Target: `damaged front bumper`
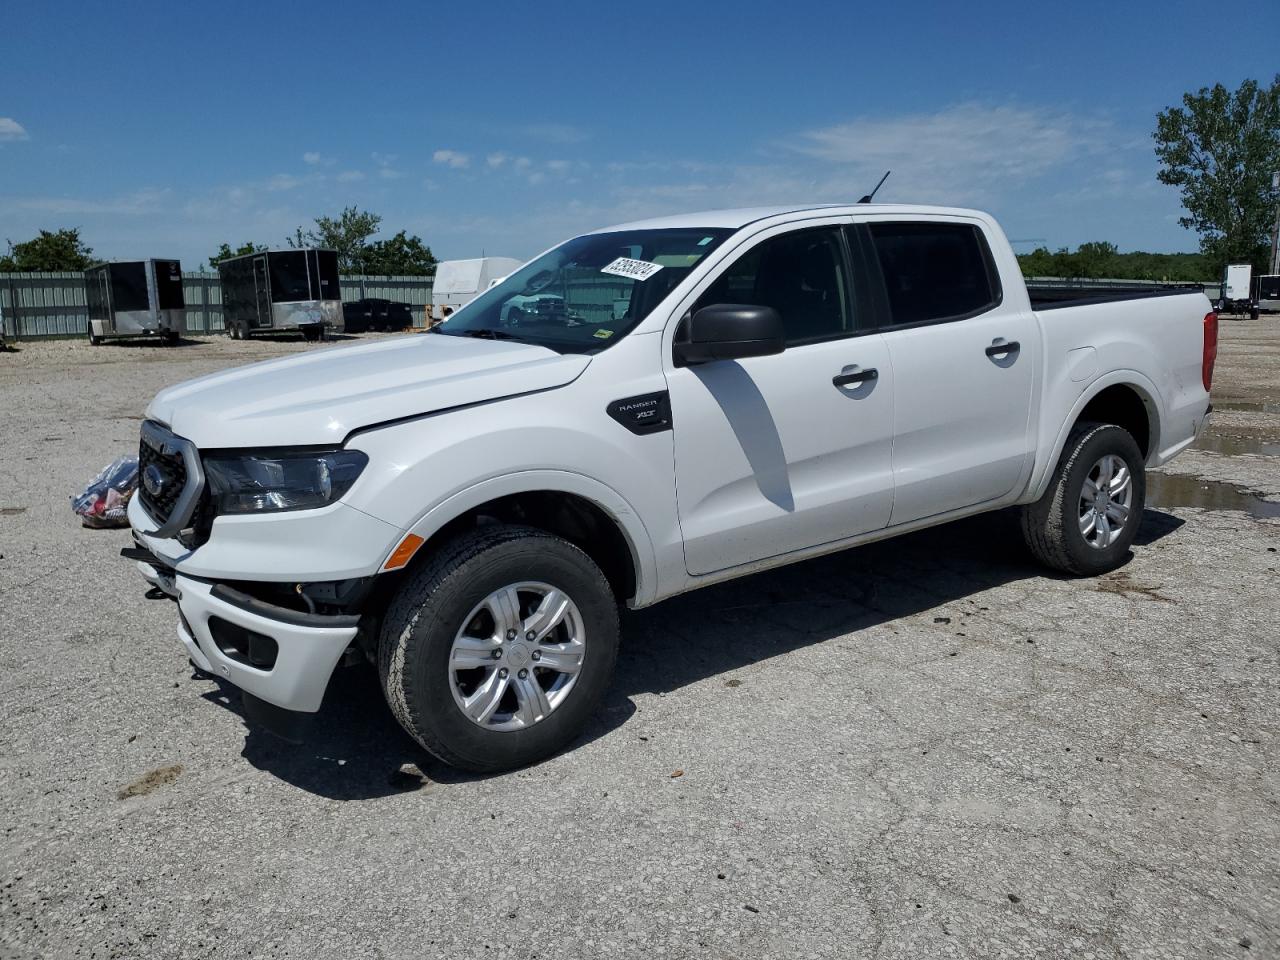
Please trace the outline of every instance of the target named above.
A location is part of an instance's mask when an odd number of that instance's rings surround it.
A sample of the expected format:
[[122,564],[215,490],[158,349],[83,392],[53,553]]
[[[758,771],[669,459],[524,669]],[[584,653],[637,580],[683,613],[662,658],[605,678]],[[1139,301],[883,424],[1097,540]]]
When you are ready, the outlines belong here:
[[329,679],[346,650],[354,643],[359,627],[360,615],[307,613],[272,604],[251,596],[231,586],[178,573],[142,547],[121,551],[126,558],[135,560],[140,574],[154,587],[177,602],[179,610],[177,634],[194,664],[200,669],[233,684],[254,697],[290,712],[315,713],[320,707]]

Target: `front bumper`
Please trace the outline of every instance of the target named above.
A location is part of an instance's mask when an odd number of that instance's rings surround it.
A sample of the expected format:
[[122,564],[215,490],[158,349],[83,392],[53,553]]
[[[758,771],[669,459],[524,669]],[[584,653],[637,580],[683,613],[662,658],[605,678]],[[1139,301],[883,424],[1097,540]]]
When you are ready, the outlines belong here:
[[[176,600],[180,611],[177,634],[193,662],[203,671],[222,678],[263,701],[287,710],[314,714],[319,709],[332,672],[357,633],[357,616],[314,617],[262,604],[217,585],[168,570],[161,565],[138,560],[137,567],[147,581]],[[224,650],[213,634],[216,621],[222,637],[247,632],[270,639],[275,645],[274,658],[268,669],[254,665],[236,650]]]

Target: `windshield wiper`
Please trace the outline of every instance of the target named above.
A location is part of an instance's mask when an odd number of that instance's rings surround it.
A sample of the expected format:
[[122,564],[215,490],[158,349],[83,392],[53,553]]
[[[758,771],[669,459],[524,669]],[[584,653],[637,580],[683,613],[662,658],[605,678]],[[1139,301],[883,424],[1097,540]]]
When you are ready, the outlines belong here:
[[446,329],[444,325],[437,325],[430,328],[428,332],[453,336],[465,336],[475,338],[498,340],[516,340],[527,342],[527,338],[501,330],[486,328],[452,331]]
[[462,331],[463,335],[475,338],[498,340],[524,340],[527,338],[501,330],[490,328],[481,328]]

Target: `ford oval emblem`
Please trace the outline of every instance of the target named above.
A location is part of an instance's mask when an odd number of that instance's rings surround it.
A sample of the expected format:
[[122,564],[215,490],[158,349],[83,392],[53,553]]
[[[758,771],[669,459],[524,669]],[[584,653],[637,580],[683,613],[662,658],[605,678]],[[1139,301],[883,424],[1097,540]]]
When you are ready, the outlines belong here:
[[142,483],[147,493],[154,497],[159,497],[167,485],[167,481],[162,471],[154,464],[149,464],[142,473]]

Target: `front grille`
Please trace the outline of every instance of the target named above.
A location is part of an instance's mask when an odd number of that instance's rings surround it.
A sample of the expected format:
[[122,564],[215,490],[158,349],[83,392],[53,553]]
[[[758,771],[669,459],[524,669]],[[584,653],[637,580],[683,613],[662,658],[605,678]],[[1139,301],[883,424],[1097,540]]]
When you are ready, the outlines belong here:
[[[138,494],[144,507],[151,516],[160,524],[167,522],[187,484],[187,470],[181,453],[166,453],[152,445],[148,437],[144,435],[140,443],[139,462],[139,485]],[[163,484],[158,494],[152,494],[143,481],[148,468],[154,465],[160,472]]]
[[145,421],[142,426],[139,453],[139,482],[137,495],[143,508],[158,526],[156,536],[172,537],[188,530],[204,491],[204,478],[198,452],[191,442],[176,436],[162,425],[153,421]]

